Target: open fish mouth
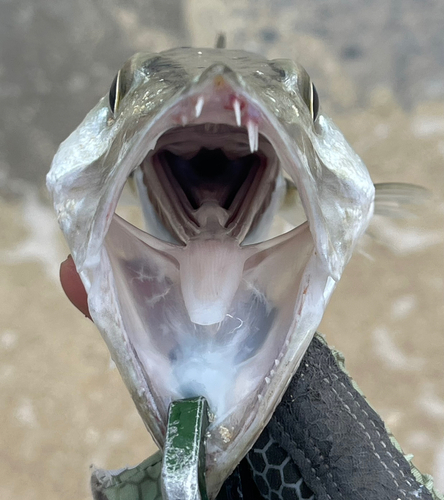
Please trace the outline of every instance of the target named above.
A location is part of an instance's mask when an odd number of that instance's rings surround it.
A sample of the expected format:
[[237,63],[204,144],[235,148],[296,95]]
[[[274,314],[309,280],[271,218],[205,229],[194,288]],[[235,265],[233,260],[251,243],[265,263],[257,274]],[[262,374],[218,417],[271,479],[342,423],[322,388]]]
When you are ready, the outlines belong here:
[[[169,401],[194,396],[205,396],[213,413],[212,442],[223,449],[248,428],[289,345],[288,338],[294,318],[294,308],[303,306],[305,286],[301,288],[305,268],[314,250],[314,242],[303,210],[302,223],[294,227],[286,220],[277,221],[278,208],[282,203],[286,185],[278,154],[264,133],[272,126],[257,106],[232,88],[218,71],[197,94],[184,96],[163,115],[161,126],[165,127],[134,173],[141,203],[146,213],[147,229],[142,232],[114,214],[104,244],[111,266],[125,330],[148,381],[153,381],[160,399],[156,404],[160,420],[164,423]],[[281,230],[283,235],[271,237]]]
[[[170,401],[204,395],[213,414],[207,442],[207,484],[212,497],[263,429],[296,369],[322,317],[325,307],[360,234],[365,230],[373,210],[374,188],[363,164],[330,121],[318,111],[312,82],[301,67],[237,51],[179,49],[156,55],[137,54],[122,68],[113,84],[108,100],[104,97],[74,133],[60,147],[47,178],[58,217],[87,291],[91,315],[101,332],[142,417],[157,443],[162,447]],[[146,223],[143,231],[116,214],[119,196],[129,176],[134,177]]]

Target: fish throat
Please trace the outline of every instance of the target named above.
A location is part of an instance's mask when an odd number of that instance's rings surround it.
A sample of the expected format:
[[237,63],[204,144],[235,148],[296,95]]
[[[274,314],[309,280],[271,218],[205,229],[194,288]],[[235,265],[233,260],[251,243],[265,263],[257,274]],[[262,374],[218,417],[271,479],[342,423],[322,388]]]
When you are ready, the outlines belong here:
[[163,224],[177,241],[185,245],[191,238],[211,234],[215,237],[235,238],[241,244],[249,232],[256,227],[259,220],[269,205],[274,191],[279,170],[277,157],[270,143],[262,136],[258,137],[258,151],[249,152],[249,141],[247,129],[223,124],[201,124],[171,129],[161,137],[155,150],[149,154],[142,164],[143,180],[150,201]]

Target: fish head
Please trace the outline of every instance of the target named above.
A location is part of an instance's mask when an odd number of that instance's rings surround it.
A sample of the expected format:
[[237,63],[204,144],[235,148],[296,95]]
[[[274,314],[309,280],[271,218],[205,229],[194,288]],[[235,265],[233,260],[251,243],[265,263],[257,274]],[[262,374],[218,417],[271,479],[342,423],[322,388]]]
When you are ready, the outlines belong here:
[[[360,235],[364,232],[373,213],[374,187],[365,166],[329,118],[321,112],[316,90],[304,68],[288,60],[271,60],[243,51],[182,48],[156,54],[140,53],[132,57],[117,74],[108,96],[103,97],[79,126],[59,147],[47,178],[57,215],[88,295],[90,313],[100,331],[144,421],[160,448],[164,443],[169,403],[196,395],[207,398],[212,415],[207,441],[207,483],[210,496],[214,497],[227,476],[246,453],[272,415],[307,348]],[[145,231],[136,227],[115,214],[118,200],[129,175],[135,178],[145,218]]]

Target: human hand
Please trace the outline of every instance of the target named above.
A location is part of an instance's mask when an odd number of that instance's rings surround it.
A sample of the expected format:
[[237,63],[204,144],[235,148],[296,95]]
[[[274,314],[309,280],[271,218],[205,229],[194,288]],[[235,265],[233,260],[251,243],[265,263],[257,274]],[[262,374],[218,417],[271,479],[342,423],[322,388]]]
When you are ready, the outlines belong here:
[[62,287],[65,293],[74,306],[78,309],[87,317],[91,319],[89,312],[87,301],[87,295],[82,282],[78,274],[72,258],[70,254],[67,259],[60,265],[60,279]]

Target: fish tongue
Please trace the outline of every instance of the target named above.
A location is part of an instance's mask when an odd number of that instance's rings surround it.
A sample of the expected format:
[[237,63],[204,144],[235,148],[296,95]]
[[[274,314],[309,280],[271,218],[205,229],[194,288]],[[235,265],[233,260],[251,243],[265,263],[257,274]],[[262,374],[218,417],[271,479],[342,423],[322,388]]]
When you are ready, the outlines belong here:
[[207,201],[195,214],[202,230],[198,238],[191,239],[177,256],[180,267],[180,278],[181,288],[186,308],[193,324],[210,325],[222,322],[228,312],[241,282],[245,260],[250,256],[251,252],[240,246],[237,240],[229,236],[224,225],[228,216],[227,212],[221,207]]
[[214,239],[202,240],[192,240],[183,250],[179,259],[181,288],[186,308],[192,322],[201,325],[211,325],[223,321],[230,308],[235,294],[239,287],[242,277],[244,265],[247,256],[236,241],[230,238],[223,240]]

